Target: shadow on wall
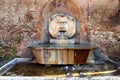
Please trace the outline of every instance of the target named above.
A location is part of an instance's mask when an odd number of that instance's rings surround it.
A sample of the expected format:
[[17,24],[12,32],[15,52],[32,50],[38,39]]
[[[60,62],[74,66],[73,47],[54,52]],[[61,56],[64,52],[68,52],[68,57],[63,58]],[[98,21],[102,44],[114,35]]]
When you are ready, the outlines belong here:
[[119,4],[118,9],[114,16],[109,17],[109,18],[111,25],[116,25],[114,26],[120,25],[120,0],[119,0]]

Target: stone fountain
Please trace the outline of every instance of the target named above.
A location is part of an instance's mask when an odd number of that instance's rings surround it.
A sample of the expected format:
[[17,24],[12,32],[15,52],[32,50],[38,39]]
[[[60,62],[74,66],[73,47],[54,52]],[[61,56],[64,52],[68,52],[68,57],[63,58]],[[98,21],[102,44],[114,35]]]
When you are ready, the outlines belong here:
[[[93,63],[95,62],[94,57],[95,55],[93,54],[96,47],[97,46],[91,45],[90,46],[90,42],[86,41],[85,40],[87,23],[86,22],[86,18],[83,18],[80,12],[78,5],[76,5],[73,1],[69,0],[52,0],[48,3],[46,3],[46,7],[44,7],[43,11],[42,11],[40,16],[41,20],[38,26],[39,27],[38,30],[42,27],[43,30],[42,37],[40,36],[41,38],[40,43],[34,44],[33,43],[30,47],[35,57],[37,62],[41,64],[80,64],[89,63]],[[80,41],[84,41],[84,43],[82,42]]]
[[90,63],[94,63],[94,58],[93,51],[96,47],[89,44],[90,43],[86,43],[84,44],[80,43],[80,38],[77,36],[80,36],[79,31],[80,26],[78,25],[77,21],[73,16],[63,13],[55,13],[49,18],[48,23],[48,27],[45,27],[44,29],[44,33],[42,38],[42,42],[37,44],[33,44],[31,47],[33,53],[35,57],[37,62],[41,64],[79,64]]

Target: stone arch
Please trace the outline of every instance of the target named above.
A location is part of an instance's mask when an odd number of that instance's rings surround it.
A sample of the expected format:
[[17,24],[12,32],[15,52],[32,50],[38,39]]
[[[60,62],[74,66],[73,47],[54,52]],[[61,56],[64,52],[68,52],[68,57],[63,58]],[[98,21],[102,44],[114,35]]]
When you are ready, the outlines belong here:
[[43,16],[47,18],[56,13],[60,13],[59,12],[68,14],[74,16],[76,19],[80,17],[79,11],[80,13],[80,11],[77,5],[71,0],[53,0],[48,3],[43,11],[43,13],[41,14],[45,15]]

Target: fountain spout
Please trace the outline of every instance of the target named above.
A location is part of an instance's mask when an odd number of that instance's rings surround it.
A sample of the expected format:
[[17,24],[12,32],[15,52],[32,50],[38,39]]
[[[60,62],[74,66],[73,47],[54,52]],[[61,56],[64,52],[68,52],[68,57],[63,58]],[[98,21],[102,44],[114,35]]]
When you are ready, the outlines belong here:
[[60,41],[61,39],[61,44],[64,44],[65,42],[65,36],[64,35],[65,31],[63,31],[65,30],[61,31],[61,36]]

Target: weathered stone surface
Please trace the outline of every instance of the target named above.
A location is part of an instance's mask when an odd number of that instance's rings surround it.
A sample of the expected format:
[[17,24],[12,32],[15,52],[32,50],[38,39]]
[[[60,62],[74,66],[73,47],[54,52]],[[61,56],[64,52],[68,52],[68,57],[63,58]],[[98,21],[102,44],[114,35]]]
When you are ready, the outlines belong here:
[[99,80],[97,79],[104,80],[108,80],[106,79],[113,80],[119,80],[120,77],[116,76],[108,76],[102,77],[104,76],[96,77],[98,76],[94,77],[91,77],[93,78],[89,77],[81,78],[83,77],[79,78],[80,77],[72,77],[68,78],[70,77],[67,78],[55,77],[25,77],[21,76],[15,77],[7,77],[3,76],[5,77],[0,77],[0,80],[12,80],[10,79],[14,80],[18,79],[16,80],[69,80],[67,79],[72,80],[90,80],[88,79],[93,80]]
[[[39,41],[41,38],[44,31],[43,29],[45,24],[45,18],[51,17],[49,16],[52,14],[58,12],[64,12],[69,14],[75,17],[78,21],[80,25],[80,30],[78,30],[80,34],[79,38],[80,37],[83,40],[90,40],[90,41],[98,43],[102,50],[107,54],[119,54],[120,51],[117,52],[116,50],[118,50],[120,49],[119,45],[120,45],[119,41],[120,43],[120,12],[119,8],[120,4],[119,0],[1,0],[0,3],[0,45],[6,46],[4,45],[9,45],[10,48],[14,48],[16,49],[18,54],[16,55],[22,55],[20,54],[25,53],[26,50],[25,50],[27,46],[30,42],[31,41],[35,40]],[[110,49],[105,47],[104,43],[108,43],[111,44],[111,48]],[[107,51],[112,51],[110,50],[115,50],[115,52],[114,51],[110,53]],[[112,44],[117,44],[118,45],[113,45],[113,47]],[[2,43],[1,41],[2,39]]]

